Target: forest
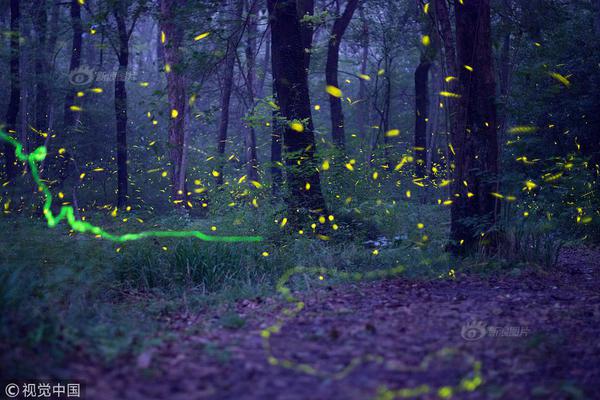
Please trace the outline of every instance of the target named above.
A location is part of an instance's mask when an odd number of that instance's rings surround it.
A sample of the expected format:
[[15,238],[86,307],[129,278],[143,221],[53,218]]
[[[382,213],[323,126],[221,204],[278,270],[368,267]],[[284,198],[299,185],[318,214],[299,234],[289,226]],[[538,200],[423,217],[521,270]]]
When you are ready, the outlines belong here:
[[600,359],[600,0],[0,0],[0,135],[0,398],[177,399],[599,399]]

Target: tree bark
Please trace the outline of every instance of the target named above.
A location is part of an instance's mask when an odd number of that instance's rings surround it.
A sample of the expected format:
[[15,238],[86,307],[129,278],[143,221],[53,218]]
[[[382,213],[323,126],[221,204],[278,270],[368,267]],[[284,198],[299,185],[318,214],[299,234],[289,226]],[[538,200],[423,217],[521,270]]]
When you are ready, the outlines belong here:
[[[326,67],[325,73],[327,85],[339,87],[338,78],[339,56],[339,50],[342,38],[350,22],[358,4],[358,0],[349,0],[342,15],[335,19],[329,39],[328,43]],[[334,144],[341,148],[345,148],[345,138],[344,119],[341,98],[329,95],[330,111],[332,130],[332,137]]]
[[186,182],[187,138],[185,128],[186,98],[185,83],[185,77],[182,71],[183,56],[182,51],[184,33],[181,23],[177,24],[176,11],[186,3],[180,0],[161,0],[161,25],[166,37],[164,48],[165,63],[170,66],[170,72],[166,73],[168,96],[171,112],[171,118],[169,122],[169,132],[168,137],[170,150],[172,199],[176,205],[185,206],[187,195]]
[[[369,101],[367,90],[367,84],[364,78],[359,80],[359,93],[358,95],[360,103],[360,111],[358,117],[359,127],[363,133],[363,137],[368,137],[367,135],[369,128],[369,116],[370,112]],[[362,43],[361,66],[360,70],[362,75],[367,75],[368,60],[370,40],[369,37],[369,25],[361,6],[359,9],[360,16],[362,23]],[[364,153],[370,156],[370,150]]]
[[[458,71],[455,42],[447,4],[445,0],[434,0],[435,16],[444,52],[444,63],[443,68],[446,75],[444,81],[445,86],[444,91],[452,93],[456,93],[458,89],[457,81],[458,77]],[[456,120],[456,110],[458,106],[453,98],[448,98],[448,100],[443,99],[441,100],[444,104],[448,119],[448,126],[450,133],[450,142],[454,141],[454,137],[457,131]],[[452,158],[447,161],[453,162]]]
[[[281,195],[283,183],[282,156],[282,139],[281,132],[282,128],[280,125],[278,110],[273,110],[272,115],[271,147],[271,168],[270,168],[272,183],[272,193],[274,197],[278,197]],[[277,102],[276,94],[274,92],[273,95],[274,101]],[[274,90],[274,83],[273,86],[273,91]]]
[[600,37],[600,0],[594,0],[594,5],[596,10],[594,21],[595,34]]
[[[81,7],[78,0],[71,0],[70,10],[71,24],[73,34],[69,72],[70,76],[81,67],[81,58],[82,38],[83,30],[81,18]],[[77,112],[70,109],[71,106],[75,105],[75,98],[76,88],[68,88],[65,100],[64,109],[63,126],[67,129],[72,127],[76,120]]]
[[293,131],[288,123],[282,127],[288,188],[287,203],[291,213],[299,217],[307,210],[317,213],[326,211],[325,201],[321,191],[320,177],[315,156],[316,146],[310,106],[307,71],[304,64],[293,60],[302,60],[304,56],[301,28],[297,11],[297,4],[295,0],[269,0],[268,4],[271,21],[272,47],[272,67],[274,78],[274,85],[282,115],[288,121],[302,121],[304,128],[302,132]]
[[[47,133],[49,128],[48,124],[49,118],[49,99],[48,78],[51,72],[50,66],[48,61],[50,56],[50,50],[47,43],[47,17],[46,4],[42,1],[38,6],[35,15],[35,22],[34,27],[37,43],[37,51],[35,59],[36,90],[35,107],[35,127],[38,131]],[[43,143],[43,137],[37,133],[33,142],[35,148]]]
[[[465,254],[474,250],[478,245],[493,250],[498,236],[491,232],[498,215],[497,199],[490,193],[497,192],[498,157],[497,128],[495,98],[495,77],[492,60],[490,5],[489,0],[463,0],[463,4],[455,3],[458,64],[472,67],[472,71],[462,67],[459,74],[460,90],[457,118],[457,130],[452,141],[456,154],[453,187],[454,197],[451,209],[451,250],[456,254]],[[477,223],[472,224],[474,218]]]
[[117,207],[122,208],[126,206],[128,193],[127,151],[127,100],[126,79],[129,60],[129,37],[126,25],[126,16],[127,8],[117,5],[114,12],[115,19],[117,23],[119,46],[117,57],[119,64],[117,74],[115,78],[115,86],[114,101],[116,121],[117,143]]
[[[20,15],[19,0],[10,0],[10,7],[11,12],[10,17],[10,97],[6,115],[6,128],[10,136],[16,129],[16,124],[19,111],[20,97],[20,47],[19,43],[20,33]],[[8,182],[12,182],[17,173],[16,158],[14,149],[10,144],[5,143],[4,149],[6,160],[6,177]]]
[[427,123],[429,106],[428,91],[428,80],[431,63],[422,57],[421,60],[415,72],[415,126],[414,141],[416,164],[415,174],[417,178],[423,178],[426,176],[427,134]]
[[310,17],[314,15],[315,0],[296,0],[296,7],[298,19],[300,20],[300,34],[301,44],[303,48],[303,61],[304,67],[307,71],[309,70],[312,48],[313,35],[314,31],[312,25],[301,20],[306,16]]
[[[241,26],[236,26],[237,32],[228,40],[224,66],[224,71],[223,86],[221,96],[221,113],[219,122],[218,139],[217,148],[218,146],[218,165],[217,169],[218,173],[216,180],[217,185],[222,185],[224,181],[224,169],[225,159],[224,155],[227,141],[230,109],[230,102],[233,84],[233,78],[238,44],[240,40],[242,32]],[[235,10],[235,23],[241,25],[241,21],[243,13],[243,1],[237,0]]]
[[[255,70],[256,58],[255,54],[256,48],[257,22],[256,14],[258,9],[258,0],[246,0],[246,7],[248,12],[246,52],[246,60],[247,72],[246,83],[249,102],[249,111],[248,116],[252,116],[254,112],[255,100]],[[256,146],[256,133],[251,121],[246,128],[245,135],[245,155],[247,175],[250,180],[258,181],[258,164]]]

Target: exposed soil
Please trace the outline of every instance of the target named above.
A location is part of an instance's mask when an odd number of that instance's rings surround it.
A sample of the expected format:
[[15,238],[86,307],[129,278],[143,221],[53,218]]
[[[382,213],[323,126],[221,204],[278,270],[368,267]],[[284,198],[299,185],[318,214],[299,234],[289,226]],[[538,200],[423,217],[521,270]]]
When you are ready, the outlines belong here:
[[[399,398],[417,394],[421,398],[436,398],[452,393],[454,398],[501,399],[526,399],[600,398],[597,386],[600,382],[600,252],[580,249],[567,249],[562,252],[557,270],[522,274],[518,277],[486,278],[459,275],[456,279],[419,282],[398,278],[319,288],[299,295],[305,305],[303,310],[285,320],[280,332],[271,334],[269,339],[274,359],[269,362],[260,333],[275,323],[282,310],[296,307],[281,298],[246,300],[236,304],[237,313],[246,323],[236,328],[237,320],[217,323],[219,315],[201,315],[176,318],[171,325],[176,339],[141,354],[137,359],[121,360],[110,368],[78,364],[73,367],[73,377],[86,380],[88,399],[339,399]],[[480,322],[488,329],[482,338],[479,325],[463,328],[468,321]],[[476,362],[481,364],[481,384],[477,381]],[[354,360],[354,365],[343,373],[337,373]]]

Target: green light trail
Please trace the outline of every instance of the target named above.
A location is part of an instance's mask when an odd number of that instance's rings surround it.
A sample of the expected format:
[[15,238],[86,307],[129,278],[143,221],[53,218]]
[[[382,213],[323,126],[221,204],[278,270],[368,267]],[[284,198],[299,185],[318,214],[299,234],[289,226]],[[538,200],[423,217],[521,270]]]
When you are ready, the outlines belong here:
[[255,242],[262,241],[262,237],[258,236],[218,236],[206,234],[200,231],[145,231],[137,233],[128,233],[120,235],[112,234],[99,227],[84,221],[77,220],[74,214],[74,210],[72,206],[62,206],[58,214],[54,215],[51,209],[53,198],[51,192],[45,183],[40,178],[39,173],[38,164],[46,158],[47,154],[47,149],[43,145],[37,148],[32,152],[26,155],[23,151],[23,145],[17,140],[0,130],[0,139],[4,140],[15,148],[15,154],[18,160],[28,163],[33,178],[39,189],[44,194],[44,200],[43,213],[50,228],[56,227],[61,221],[65,220],[74,231],[85,234],[92,234],[111,241],[120,243],[130,241],[139,240],[152,237],[161,238],[196,238],[204,241],[219,242]]

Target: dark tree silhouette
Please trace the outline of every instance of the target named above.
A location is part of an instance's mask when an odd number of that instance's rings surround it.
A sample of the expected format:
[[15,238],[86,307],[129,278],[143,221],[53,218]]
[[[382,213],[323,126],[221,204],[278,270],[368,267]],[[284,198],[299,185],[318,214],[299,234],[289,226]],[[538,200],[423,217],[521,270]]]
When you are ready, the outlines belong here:
[[424,178],[426,174],[426,162],[427,142],[426,138],[427,130],[427,123],[429,104],[428,93],[429,95],[428,82],[429,71],[432,64],[426,58],[422,57],[420,62],[415,72],[415,132],[414,141],[416,160],[416,172],[415,174],[417,178]]
[[[69,70],[70,76],[80,68],[81,64],[81,55],[83,30],[81,18],[81,6],[78,0],[71,0],[70,8],[71,28],[73,32]],[[66,129],[73,128],[79,112],[71,110],[71,106],[75,105],[76,94],[77,89],[72,87],[67,90],[67,93],[65,98],[64,109],[63,124]]]
[[186,97],[182,50],[184,34],[181,22],[176,21],[177,12],[181,12],[181,7],[187,2],[179,0],[162,0],[160,4],[161,16],[161,28],[165,35],[164,56],[167,69],[166,73],[168,98],[171,111],[169,126],[168,139],[170,151],[172,201],[177,205],[185,207],[187,194],[186,183],[186,154],[187,140],[185,130]]
[[[335,87],[339,87],[338,80],[339,51],[342,38],[350,22],[360,0],[349,0],[343,13],[335,19],[329,39],[328,43],[326,67],[325,73],[327,84]],[[337,96],[329,96],[332,132],[332,138],[334,143],[341,148],[345,147],[345,139],[344,118],[341,99]]]
[[490,0],[464,0],[463,4],[457,3],[455,7],[456,21],[456,35],[459,71],[460,98],[458,103],[456,132],[453,133],[452,143],[456,153],[453,187],[455,196],[451,208],[451,249],[456,253],[463,254],[474,249],[478,244],[491,249],[496,244],[497,235],[490,231],[496,221],[499,207],[497,200],[491,193],[497,192],[498,156],[495,95],[495,74],[492,62]]
[[223,80],[221,93],[220,106],[221,112],[219,122],[217,147],[218,149],[218,174],[216,178],[217,185],[222,185],[224,178],[223,167],[225,162],[224,157],[228,133],[231,93],[232,93],[235,63],[237,56],[237,49],[243,33],[241,24],[244,2],[240,0],[230,2],[235,5],[234,10],[234,24],[238,24],[233,28],[233,34],[228,38],[223,68]]
[[[10,15],[10,97],[6,115],[6,128],[10,135],[16,128],[16,122],[19,111],[20,97],[21,88],[19,68],[20,48],[19,44],[20,38],[20,15],[19,0],[11,0],[10,5],[11,14]],[[16,162],[16,158],[13,147],[7,143],[5,144],[6,170],[7,179],[10,183],[15,177],[17,172]]]
[[272,47],[272,66],[276,96],[282,115],[288,122],[301,121],[304,127],[303,131],[299,132],[292,129],[289,123],[282,127],[288,188],[287,200],[290,211],[295,212],[307,209],[314,212],[325,211],[325,202],[321,190],[320,177],[315,156],[315,140],[310,105],[306,64],[301,61],[305,59],[305,44],[302,39],[302,33],[295,0],[269,0],[268,4],[271,21]]

